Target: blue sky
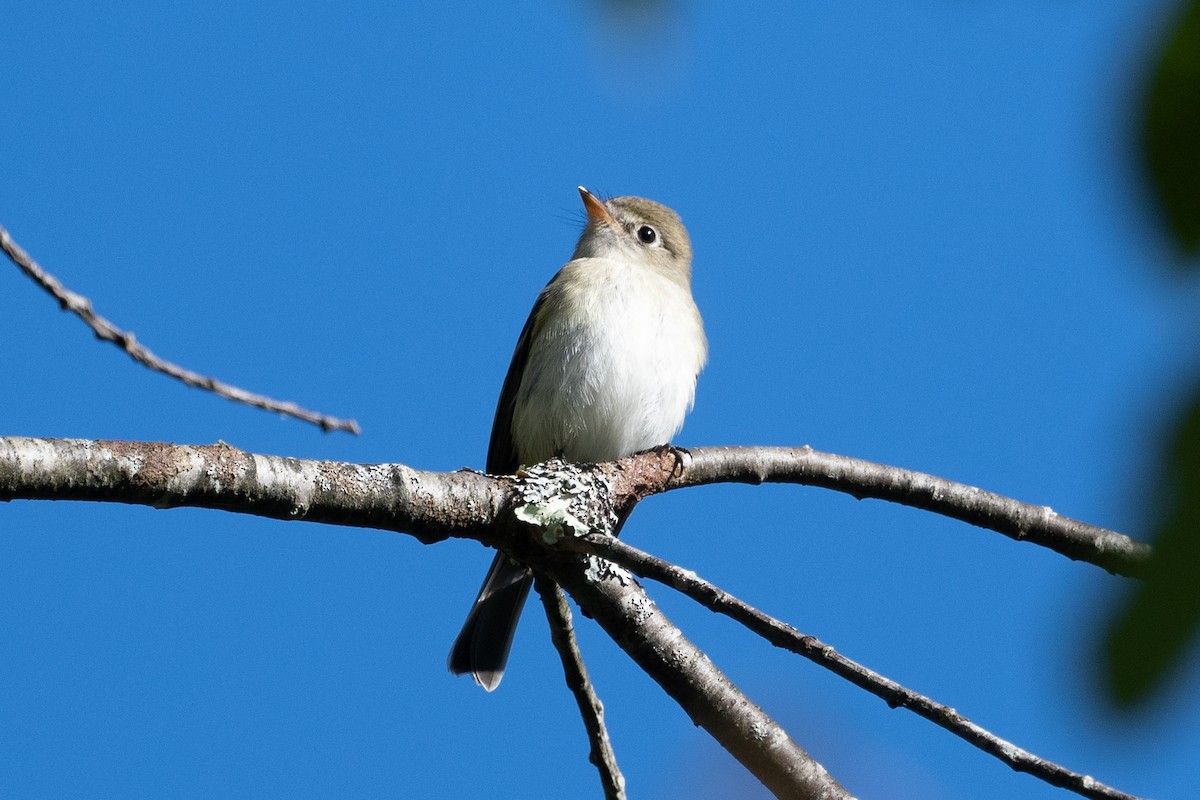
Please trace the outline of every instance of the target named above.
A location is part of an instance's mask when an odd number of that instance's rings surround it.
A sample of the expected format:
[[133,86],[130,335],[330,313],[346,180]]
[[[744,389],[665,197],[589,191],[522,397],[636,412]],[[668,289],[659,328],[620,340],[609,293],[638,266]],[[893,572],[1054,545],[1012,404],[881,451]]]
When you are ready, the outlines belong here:
[[[1136,534],[1158,437],[1195,372],[1195,287],[1177,281],[1130,156],[1137,85],[1170,3],[810,3],[766,10],[678,0],[663,19],[619,17],[595,3],[301,5],[8,4],[1,60],[0,221],[37,260],[163,356],[246,387],[360,421],[363,436],[331,435],[178,386],[101,345],[12,268],[0,268],[4,434],[227,443],[272,454],[448,469],[482,466],[495,399],[517,334],[538,290],[571,252],[582,216],[574,187],[651,197],[679,210],[696,245],[695,290],[712,349],[681,444],[799,444],[936,473]],[[583,734],[536,606],[521,625],[505,684],[491,696],[444,672],[444,658],[490,557],[472,541],[424,547],[402,535],[246,518],[207,511],[14,501],[0,510],[0,797],[598,796]],[[651,499],[636,512],[624,535],[1031,750],[1139,795],[1189,797],[1200,784],[1200,693],[1194,652],[1182,678],[1143,716],[1109,715],[1092,681],[1094,642],[1122,582],[1053,554],[923,513],[799,487],[712,487]],[[1045,798],[1064,796],[656,586],[651,593],[726,672],[863,798]],[[582,642],[634,797],[766,796],[589,622],[580,622]]]

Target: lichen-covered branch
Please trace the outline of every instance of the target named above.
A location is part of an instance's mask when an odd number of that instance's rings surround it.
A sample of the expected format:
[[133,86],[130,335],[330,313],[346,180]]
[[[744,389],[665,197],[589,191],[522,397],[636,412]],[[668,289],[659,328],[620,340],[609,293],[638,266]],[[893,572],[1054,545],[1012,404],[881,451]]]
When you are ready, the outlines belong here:
[[672,624],[627,571],[602,560],[566,551],[552,544],[587,530],[613,531],[618,516],[610,504],[608,481],[599,469],[552,460],[524,471],[515,492],[526,531],[507,540],[508,553],[543,578],[549,578],[571,594],[587,616],[595,620],[622,649],[683,708],[695,724],[703,728],[778,797],[805,800],[846,800],[850,794],[767,714],[740,692],[712,661]]

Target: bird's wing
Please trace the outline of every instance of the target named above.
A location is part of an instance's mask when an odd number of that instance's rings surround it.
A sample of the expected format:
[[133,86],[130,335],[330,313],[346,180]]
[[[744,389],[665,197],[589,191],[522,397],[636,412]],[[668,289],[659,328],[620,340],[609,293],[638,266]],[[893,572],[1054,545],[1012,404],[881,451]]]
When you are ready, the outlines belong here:
[[512,433],[512,424],[516,400],[528,359],[539,314],[546,301],[546,291],[542,290],[519,336],[498,401],[492,428],[486,463],[486,471],[491,474],[512,474],[520,465]]

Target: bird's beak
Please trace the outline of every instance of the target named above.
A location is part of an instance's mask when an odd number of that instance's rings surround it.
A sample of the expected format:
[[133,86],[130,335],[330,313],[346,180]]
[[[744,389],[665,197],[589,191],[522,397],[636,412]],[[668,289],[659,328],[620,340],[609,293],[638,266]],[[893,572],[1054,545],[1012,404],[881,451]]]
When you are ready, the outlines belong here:
[[584,187],[577,187],[582,199],[590,223],[604,223],[616,226],[618,225],[603,202]]

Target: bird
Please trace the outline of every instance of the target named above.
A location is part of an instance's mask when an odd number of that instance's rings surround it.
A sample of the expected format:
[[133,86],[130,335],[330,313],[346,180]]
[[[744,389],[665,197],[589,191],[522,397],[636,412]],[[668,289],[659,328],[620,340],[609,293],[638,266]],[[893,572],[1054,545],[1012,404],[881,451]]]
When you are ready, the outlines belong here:
[[[641,197],[623,196],[603,200],[579,186],[587,221],[572,255],[539,294],[520,335],[498,399],[485,467],[489,474],[507,474],[555,457],[580,464],[605,462],[670,443],[693,406],[697,379],[708,358],[708,343],[691,288],[692,245],[680,217],[665,205]],[[520,615],[532,582],[531,571],[498,551],[447,659],[448,670],[455,674],[470,674],[488,693],[496,689],[502,679]]]

